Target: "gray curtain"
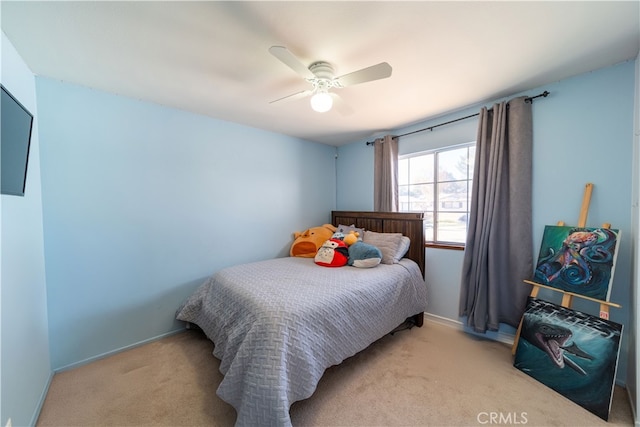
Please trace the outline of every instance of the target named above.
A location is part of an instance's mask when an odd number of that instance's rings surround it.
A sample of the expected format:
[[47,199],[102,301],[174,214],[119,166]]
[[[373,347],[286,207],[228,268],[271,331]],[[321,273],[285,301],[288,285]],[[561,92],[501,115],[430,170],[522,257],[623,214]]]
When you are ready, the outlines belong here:
[[398,140],[388,135],[383,138],[379,138],[374,141],[374,211],[385,212],[397,212],[399,204],[398,193]]
[[483,333],[489,330],[498,330],[500,322],[517,327],[523,314],[531,287],[523,283],[523,279],[530,279],[533,273],[532,212],[532,121],[531,104],[526,102],[524,96],[507,102],[496,104],[490,110],[483,108],[480,112],[468,233],[463,264],[460,300],[460,315],[467,317],[467,323],[474,331]]

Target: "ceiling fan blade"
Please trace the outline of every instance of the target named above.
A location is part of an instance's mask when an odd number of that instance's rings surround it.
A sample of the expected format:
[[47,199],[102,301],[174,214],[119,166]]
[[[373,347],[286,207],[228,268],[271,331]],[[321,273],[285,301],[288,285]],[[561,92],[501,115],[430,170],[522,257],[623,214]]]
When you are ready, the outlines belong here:
[[354,113],[354,110],[337,94],[333,92],[329,92],[333,100],[333,107],[341,114],[346,116],[350,115]]
[[307,79],[313,79],[317,77],[305,66],[301,63],[299,59],[292,54],[286,47],[280,46],[273,46],[269,48],[269,52],[277,58],[282,62],[304,78]]
[[392,68],[387,62],[383,62],[339,77],[338,76],[335,80],[340,86],[345,87],[366,82],[390,77],[392,73]]
[[271,104],[281,101],[290,101],[300,99],[307,96],[311,95],[313,92],[313,90],[303,90],[305,91],[298,92],[269,102]]

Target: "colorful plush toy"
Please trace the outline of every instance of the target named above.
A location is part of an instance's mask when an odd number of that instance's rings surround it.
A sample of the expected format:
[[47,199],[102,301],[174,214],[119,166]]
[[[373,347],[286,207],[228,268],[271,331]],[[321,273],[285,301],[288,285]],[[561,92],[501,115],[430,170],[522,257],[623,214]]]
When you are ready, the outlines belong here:
[[355,231],[351,231],[350,233],[346,234],[342,240],[344,241],[347,246],[350,246],[359,241],[359,233]]
[[360,268],[369,268],[377,266],[382,261],[382,254],[379,248],[361,241],[358,241],[349,246],[348,251],[348,265]]
[[340,267],[346,265],[348,261],[348,249],[346,244],[342,240],[333,238],[324,242],[324,243],[318,250],[314,258],[316,264],[327,267]]
[[332,239],[344,240],[345,236],[345,234],[339,231],[335,231],[337,232],[334,232],[331,238]]
[[324,225],[307,229],[303,232],[294,232],[294,241],[290,249],[290,256],[310,258],[314,258],[322,244],[331,238],[336,229],[336,227],[330,224],[324,224]]
[[331,238],[340,240],[344,241],[347,246],[349,246],[359,240],[361,240],[359,237],[359,233],[355,231],[352,230],[347,233],[343,232],[339,230],[334,233],[333,234]]

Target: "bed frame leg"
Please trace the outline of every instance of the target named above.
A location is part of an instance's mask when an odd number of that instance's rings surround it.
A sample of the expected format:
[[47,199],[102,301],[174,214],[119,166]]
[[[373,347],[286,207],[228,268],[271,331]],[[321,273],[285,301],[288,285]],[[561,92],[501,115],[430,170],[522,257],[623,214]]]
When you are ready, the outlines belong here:
[[396,332],[404,330],[410,329],[415,326],[422,327],[424,322],[424,313],[420,313],[409,317],[400,325],[390,332],[390,335],[394,335]]
[[423,326],[424,320],[424,312],[422,312],[413,316],[413,320],[416,326],[421,327]]

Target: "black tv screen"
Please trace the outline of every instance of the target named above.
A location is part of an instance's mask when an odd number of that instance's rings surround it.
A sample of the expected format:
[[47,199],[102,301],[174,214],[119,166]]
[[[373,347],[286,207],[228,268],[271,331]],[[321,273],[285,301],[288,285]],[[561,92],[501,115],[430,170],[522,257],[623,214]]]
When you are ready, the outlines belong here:
[[0,120],[0,144],[1,174],[0,178],[1,194],[24,196],[26,184],[26,180],[33,116],[4,86],[0,85],[1,91]]

